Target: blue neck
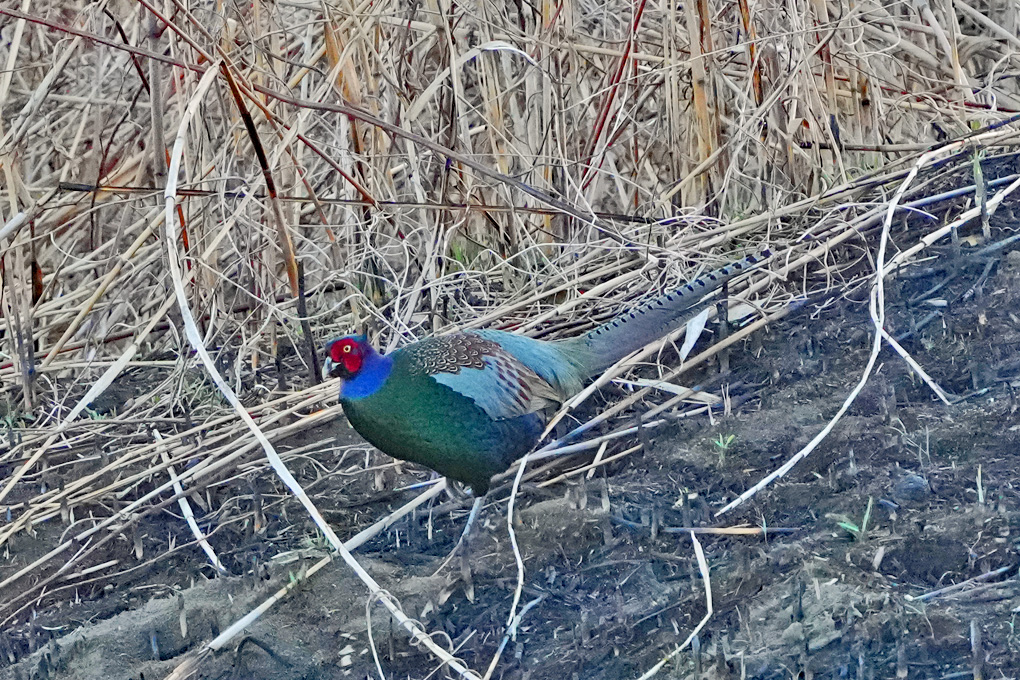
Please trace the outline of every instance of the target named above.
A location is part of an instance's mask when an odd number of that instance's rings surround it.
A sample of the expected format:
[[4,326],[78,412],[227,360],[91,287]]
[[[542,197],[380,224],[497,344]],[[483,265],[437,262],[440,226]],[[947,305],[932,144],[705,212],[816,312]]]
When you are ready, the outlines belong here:
[[391,371],[393,362],[391,358],[381,355],[374,351],[370,351],[365,358],[361,371],[354,377],[343,382],[339,395],[341,399],[350,400],[365,398],[373,394],[382,387]]

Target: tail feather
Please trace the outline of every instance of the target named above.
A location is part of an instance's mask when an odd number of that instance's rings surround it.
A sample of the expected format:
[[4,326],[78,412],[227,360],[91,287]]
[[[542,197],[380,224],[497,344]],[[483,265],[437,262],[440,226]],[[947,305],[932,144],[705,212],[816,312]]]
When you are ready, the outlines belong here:
[[764,249],[758,253],[741,259],[708,273],[651,300],[630,311],[619,316],[581,336],[559,342],[561,350],[589,375],[596,374],[649,343],[665,335],[694,316],[692,309],[698,306],[704,296],[722,286],[725,282],[771,256],[769,249]]

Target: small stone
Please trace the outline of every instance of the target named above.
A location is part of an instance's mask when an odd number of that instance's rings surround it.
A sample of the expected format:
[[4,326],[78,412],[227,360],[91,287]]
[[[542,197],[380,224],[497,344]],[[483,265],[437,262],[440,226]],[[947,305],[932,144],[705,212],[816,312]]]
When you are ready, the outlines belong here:
[[783,643],[787,645],[802,644],[804,639],[804,628],[802,622],[793,622],[783,631],[781,638]]
[[901,476],[896,482],[893,489],[893,494],[894,498],[902,502],[919,502],[924,500],[930,495],[931,491],[930,487],[926,479],[916,474],[909,473]]

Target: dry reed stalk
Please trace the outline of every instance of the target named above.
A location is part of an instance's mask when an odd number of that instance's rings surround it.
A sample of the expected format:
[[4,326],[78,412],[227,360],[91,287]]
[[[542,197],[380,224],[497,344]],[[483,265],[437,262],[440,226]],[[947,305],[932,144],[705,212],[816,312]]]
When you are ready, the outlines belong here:
[[702,172],[712,166],[706,165],[706,161],[718,159],[718,140],[716,132],[717,119],[713,115],[710,99],[713,88],[709,78],[710,68],[707,62],[713,49],[710,13],[706,2],[700,1],[685,4],[686,25],[689,42],[692,97],[695,121],[697,152],[696,160],[701,164],[687,178],[698,177],[693,201],[687,200],[684,204],[708,205],[711,196],[718,188],[717,179],[718,171],[712,172],[706,177]]

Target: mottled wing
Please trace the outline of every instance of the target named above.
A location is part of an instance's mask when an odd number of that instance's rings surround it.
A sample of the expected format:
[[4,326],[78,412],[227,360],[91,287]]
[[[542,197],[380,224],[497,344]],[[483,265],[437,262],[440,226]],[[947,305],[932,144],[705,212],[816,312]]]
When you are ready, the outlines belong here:
[[503,420],[541,411],[560,402],[562,398],[551,385],[526,366],[496,342],[470,332],[466,332],[424,340],[404,348],[412,371],[427,374],[437,382],[473,400],[493,420]]

